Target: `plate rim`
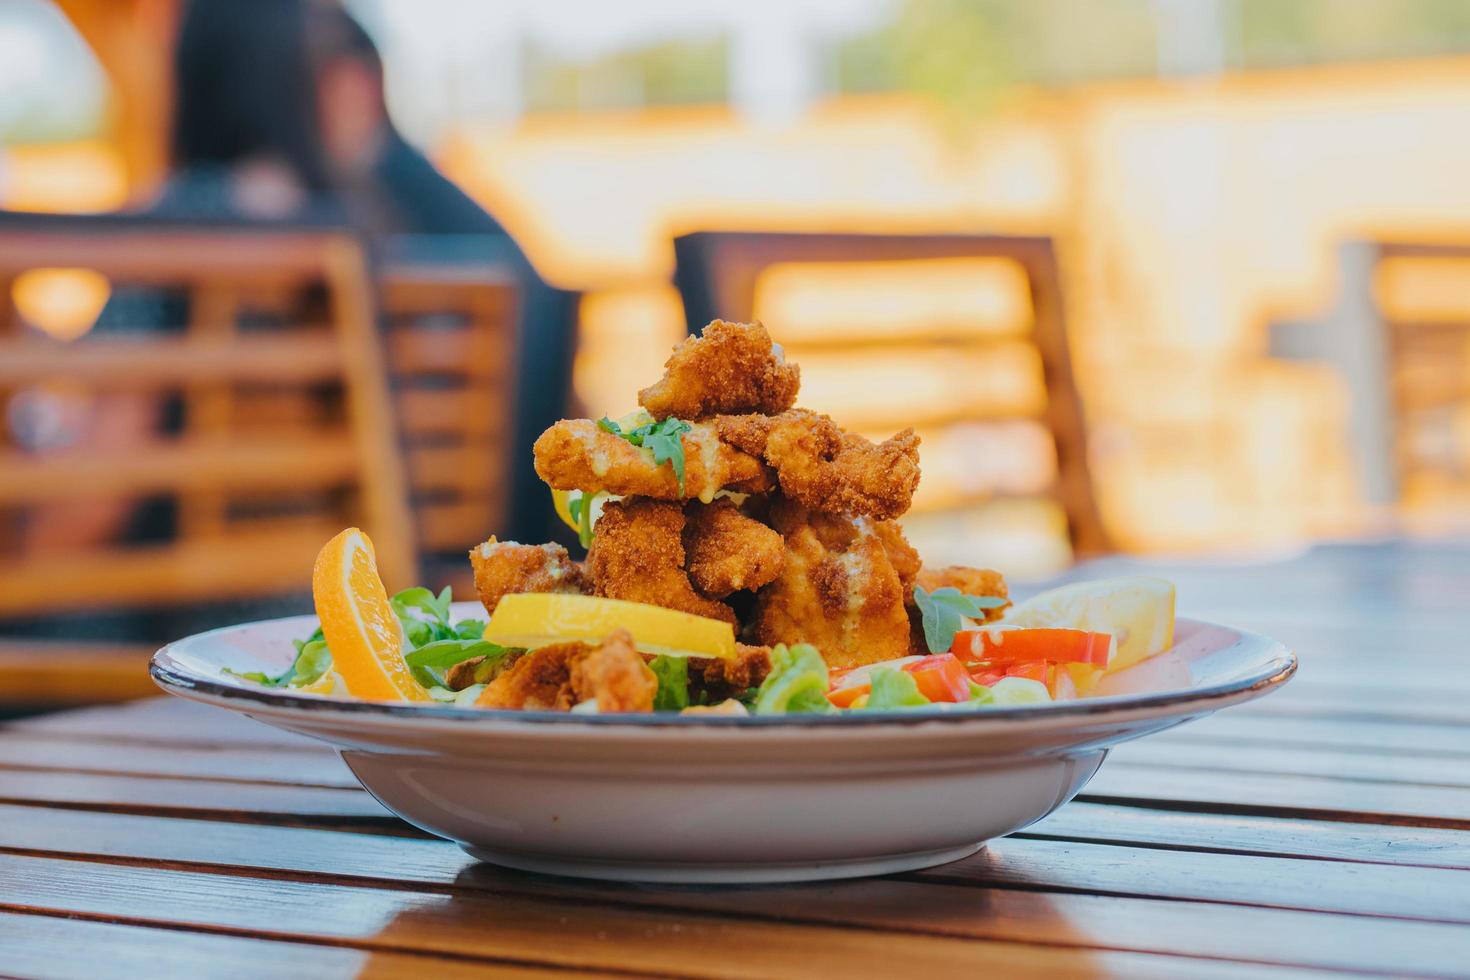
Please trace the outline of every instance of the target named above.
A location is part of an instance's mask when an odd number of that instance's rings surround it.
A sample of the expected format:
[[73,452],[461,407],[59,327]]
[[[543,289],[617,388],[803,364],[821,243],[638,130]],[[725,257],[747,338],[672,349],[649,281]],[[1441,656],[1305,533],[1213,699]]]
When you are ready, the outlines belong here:
[[302,617],[283,617],[215,628],[165,645],[150,657],[149,675],[166,693],[247,712],[251,706],[282,711],[442,722],[481,727],[549,728],[589,726],[620,729],[810,729],[898,727],[932,723],[962,723],[1000,728],[1019,721],[1080,720],[1121,712],[1142,714],[1195,704],[1205,707],[1220,700],[1252,700],[1282,685],[1296,673],[1300,662],[1294,651],[1270,636],[1184,616],[1178,622],[1222,629],[1263,644],[1267,653],[1260,668],[1238,680],[1179,691],[1116,695],[1067,701],[976,710],[930,706],[873,713],[801,714],[732,716],[659,713],[577,714],[566,712],[476,708],[437,703],[427,704],[350,700],[266,688],[254,689],[233,685],[198,674],[173,657],[173,648],[211,636]]

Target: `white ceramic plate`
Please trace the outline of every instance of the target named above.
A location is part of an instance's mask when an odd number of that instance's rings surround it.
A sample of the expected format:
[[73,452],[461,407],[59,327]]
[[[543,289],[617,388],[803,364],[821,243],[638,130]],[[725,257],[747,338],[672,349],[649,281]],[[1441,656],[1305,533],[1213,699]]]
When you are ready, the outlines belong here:
[[[350,701],[262,688],[224,673],[223,668],[281,673],[294,655],[290,642],[315,628],[315,617],[295,617],[216,630],[171,644],[153,657],[152,676],[169,693],[236,711],[273,726],[321,739],[335,747],[366,789],[391,810],[422,829],[457,842],[480,859],[520,869],[598,878],[672,882],[771,882],[880,874],[935,865],[970,855],[988,839],[1019,830],[1069,801],[1097,770],[1111,746],[1262,696],[1288,679],[1296,669],[1295,655],[1272,639],[1198,621],[1180,620],[1174,649],[1107,680],[1102,696],[1048,705],[969,711],[852,712],[834,716],[684,717],[673,715],[579,715]],[[456,605],[456,619],[484,614],[476,604]]]

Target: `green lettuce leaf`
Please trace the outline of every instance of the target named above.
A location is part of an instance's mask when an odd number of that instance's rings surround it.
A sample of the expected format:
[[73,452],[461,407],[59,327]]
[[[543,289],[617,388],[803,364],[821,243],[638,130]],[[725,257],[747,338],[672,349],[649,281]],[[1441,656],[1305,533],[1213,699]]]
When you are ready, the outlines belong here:
[[911,674],[896,668],[885,667],[872,670],[869,676],[871,688],[865,710],[876,709],[890,709],[926,706],[931,703],[919,689]]
[[688,658],[659,655],[653,658],[649,665],[658,680],[658,689],[655,695],[654,704],[654,711],[679,711],[689,706]]
[[771,654],[772,669],[758,690],[754,699],[753,709],[756,714],[807,713],[825,713],[837,710],[825,696],[830,683],[828,669],[817,648],[808,644],[796,644],[789,647],[783,644],[775,647]]

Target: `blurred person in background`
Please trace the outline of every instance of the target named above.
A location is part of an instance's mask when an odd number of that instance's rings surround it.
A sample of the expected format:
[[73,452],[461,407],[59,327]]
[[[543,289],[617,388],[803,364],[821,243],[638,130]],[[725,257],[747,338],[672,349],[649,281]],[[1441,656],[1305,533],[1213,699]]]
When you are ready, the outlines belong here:
[[[515,459],[529,459],[533,435],[561,416],[569,389],[571,296],[547,285],[505,229],[402,138],[387,113],[382,60],[370,36],[341,6],[328,0],[191,0],[184,9],[174,53],[175,93],[171,140],[171,174],[143,216],[163,219],[354,227],[380,257],[501,263],[519,279],[521,333]],[[122,501],[60,503],[27,515],[24,548],[32,553],[69,551],[107,540],[146,540],[169,536],[173,527],[172,505],[164,500],[135,505]],[[151,401],[132,396],[110,396],[92,404],[91,421],[63,441],[74,451],[90,446],[116,448],[178,430],[182,418],[177,400]],[[155,289],[128,289],[116,291],[93,329],[99,332],[179,330],[187,321],[186,297]],[[538,541],[555,522],[548,499],[528,466],[513,467],[511,534]]]

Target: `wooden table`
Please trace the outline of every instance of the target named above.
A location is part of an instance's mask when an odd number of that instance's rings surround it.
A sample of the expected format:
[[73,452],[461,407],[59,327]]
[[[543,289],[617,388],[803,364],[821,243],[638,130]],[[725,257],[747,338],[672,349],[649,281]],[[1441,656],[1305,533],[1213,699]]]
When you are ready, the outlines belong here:
[[[382,810],[325,748],[216,710],[160,699],[9,724],[0,740],[0,974],[28,977],[409,976],[576,973],[697,976],[1296,976],[1320,970],[1470,976],[1470,547],[1385,545],[1325,548],[1275,565],[1171,567],[1185,612],[1265,631],[1295,646],[1303,660],[1299,677],[1271,698],[1119,749],[1074,804],[964,861],[923,872],[834,884],[714,889],[581,883],[477,866],[453,845],[427,838]],[[1144,568],[1117,560],[1092,571]]]

